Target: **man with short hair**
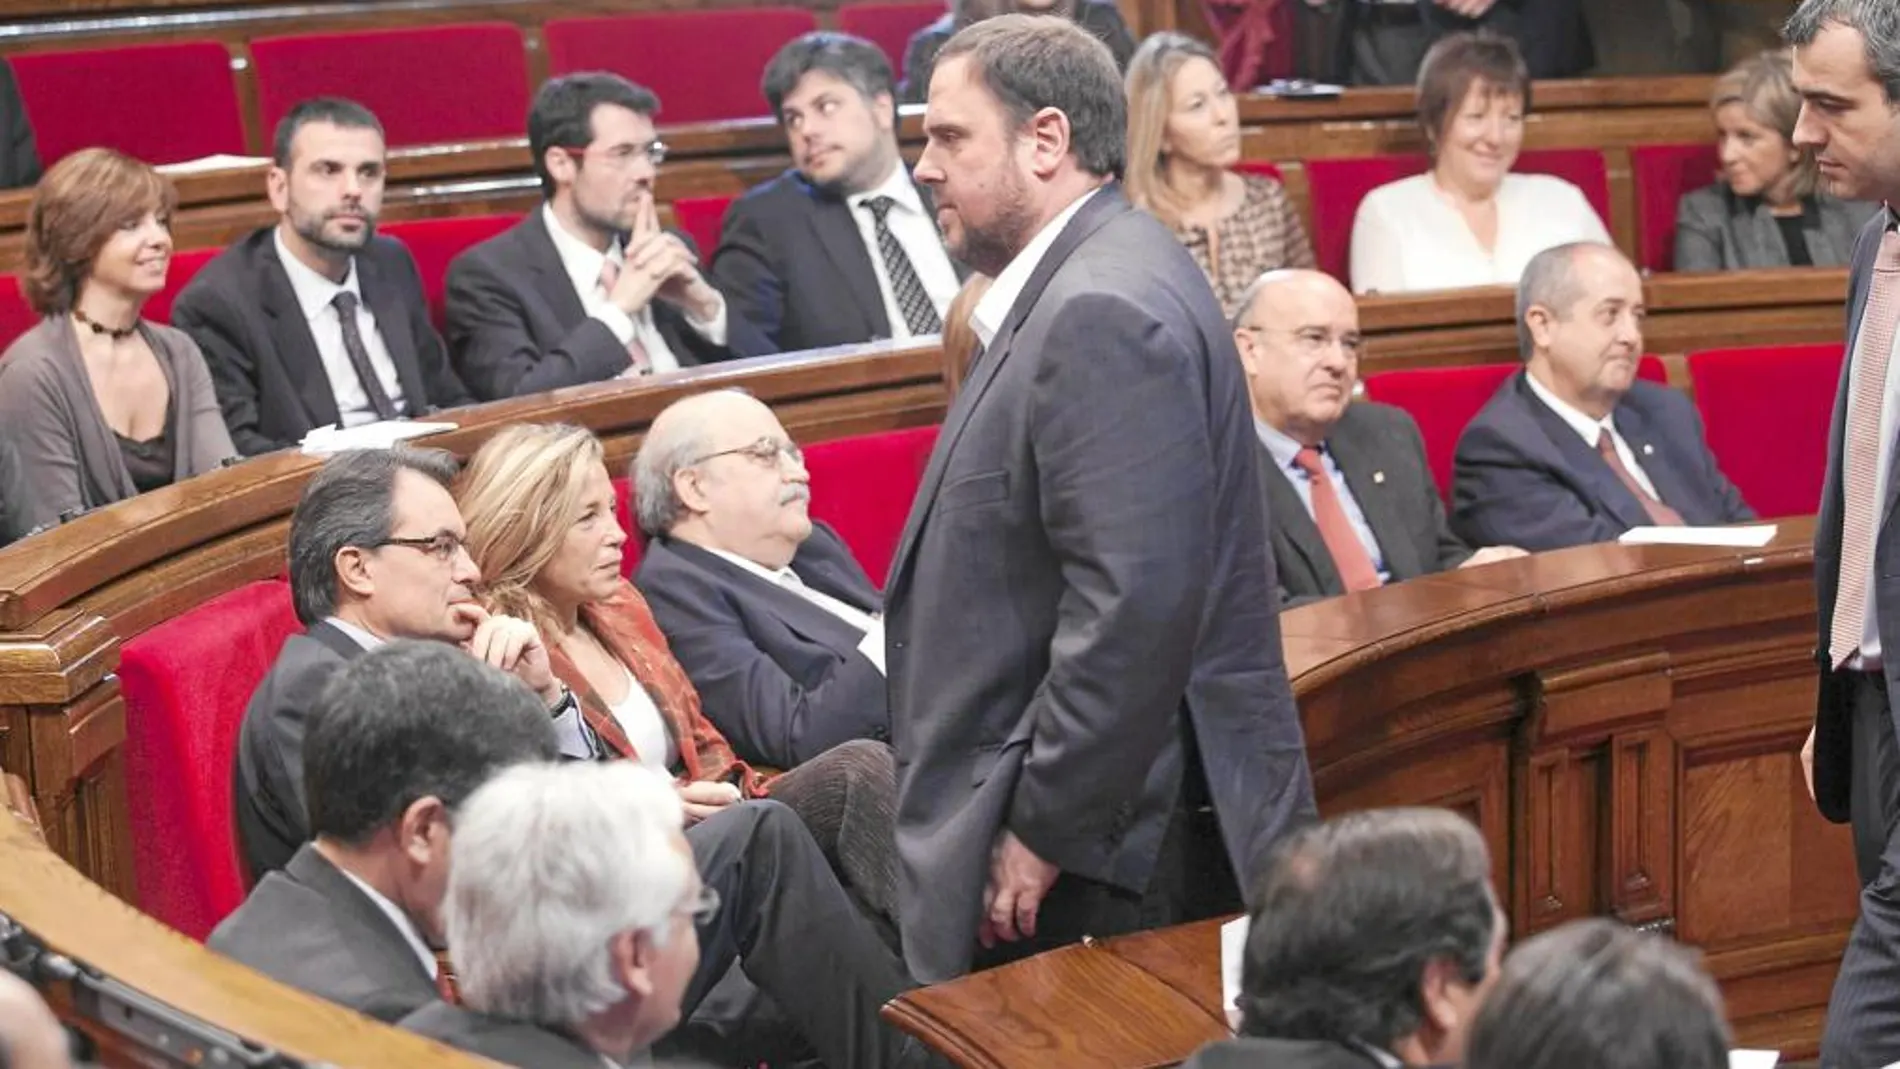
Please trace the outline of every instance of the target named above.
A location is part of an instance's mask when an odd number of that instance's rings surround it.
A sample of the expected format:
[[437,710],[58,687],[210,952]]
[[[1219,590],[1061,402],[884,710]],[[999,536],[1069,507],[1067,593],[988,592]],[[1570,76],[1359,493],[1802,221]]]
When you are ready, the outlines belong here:
[[702,696],[705,710],[743,758],[773,767],[790,768],[852,739],[889,739],[882,599],[840,536],[808,515],[809,477],[797,448],[770,409],[745,393],[728,389],[678,400],[653,420],[633,465],[638,522],[650,537],[636,580],[675,655]]
[[1727,524],[1755,519],[1755,514],[1724,475],[1704,439],[1695,405],[1677,390],[1638,379],[1645,309],[1642,280],[1628,260],[1612,246],[1574,242],[1539,253],[1527,266],[1517,289],[1517,323],[1525,369],[1509,377],[1462,433],[1455,454],[1452,529],[1469,544],[1511,544],[1534,551],[1615,540],[1631,527]]
[[443,343],[432,326],[417,266],[401,242],[374,234],[386,181],[386,152],[381,124],[370,111],[347,99],[319,98],[299,103],[279,122],[266,187],[280,221],[248,235],[202,268],[173,303],[172,323],[192,336],[206,357],[233,442],[245,456],[295,446],[314,428],[412,416],[469,403],[469,393],[449,365]]
[[884,339],[903,340],[937,333],[959,286],[959,271],[943,247],[930,194],[914,180],[899,151],[892,71],[882,50],[866,40],[820,30],[786,43],[766,68],[761,89],[786,134],[794,166],[779,177],[752,190],[731,205],[711,271],[736,308],[781,349],[791,351]]
[[1288,604],[1360,590],[1421,575],[1524,555],[1509,545],[1474,550],[1450,531],[1416,423],[1403,409],[1354,398],[1362,342],[1356,305],[1350,292],[1333,277],[1313,270],[1289,269],[1264,273],[1243,295],[1235,315],[1234,337],[1247,378],[1261,446],[1261,471],[1282,601]]
[[1230,329],[1201,270],[1165,226],[1130,205],[1113,181],[1124,165],[1127,100],[1108,47],[1067,19],[1008,14],[971,25],[944,45],[932,73],[918,180],[931,187],[952,255],[995,280],[970,319],[983,348],[945,421],[893,560],[886,596],[889,695],[901,771],[897,833],[905,958],[919,980],[938,982],[986,964],[1083,938],[1108,936],[1232,906],[1278,837],[1314,814],[1304,743],[1280,648],[1273,570],[1246,395]]
[[1241,1037],[1204,1047],[1187,1065],[1193,1069],[1238,1069],[1268,1065],[1278,1069],[1383,1069],[1460,1063],[1468,1029],[1498,975],[1507,927],[1492,884],[1491,860],[1481,834],[1467,820],[1445,809],[1401,808],[1357,812],[1299,830],[1284,840],[1260,884],[1250,917],[1239,999]]
[[660,104],[654,93],[615,74],[584,72],[549,79],[536,94],[528,122],[528,141],[545,202],[511,229],[456,256],[447,277],[447,335],[455,366],[477,397],[489,400],[621,377],[639,377],[692,365],[774,351],[745,317],[731,314],[726,297],[699,272],[696,250],[681,236],[659,227],[653,187],[666,150],[653,125]]

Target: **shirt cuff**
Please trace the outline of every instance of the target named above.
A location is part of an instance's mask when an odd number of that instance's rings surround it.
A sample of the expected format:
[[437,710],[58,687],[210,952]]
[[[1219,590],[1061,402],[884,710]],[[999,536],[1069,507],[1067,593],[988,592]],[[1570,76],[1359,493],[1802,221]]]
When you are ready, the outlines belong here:
[[633,319],[615,305],[607,304],[592,313],[592,317],[604,324],[623,347],[629,345],[634,338],[635,326]]
[[710,320],[700,320],[688,312],[685,316],[687,323],[706,340],[717,347],[727,345],[728,323],[728,312],[727,305],[722,294],[717,296],[717,310]]
[[592,760],[597,758],[592,731],[585,722],[577,703],[568,703],[568,707],[558,715],[551,719],[560,753],[563,757],[579,760]]

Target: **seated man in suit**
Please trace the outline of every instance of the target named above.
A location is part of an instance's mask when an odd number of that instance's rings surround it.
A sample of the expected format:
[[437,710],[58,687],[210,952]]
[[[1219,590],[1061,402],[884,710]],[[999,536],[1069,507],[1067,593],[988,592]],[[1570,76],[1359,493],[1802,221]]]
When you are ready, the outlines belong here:
[[1632,526],[1726,524],[1756,518],[1706,446],[1695,406],[1678,391],[1636,377],[1642,350],[1643,286],[1634,268],[1615,247],[1575,242],[1539,253],[1526,267],[1517,291],[1517,324],[1525,369],[1511,376],[1465,429],[1456,448],[1452,527],[1467,542],[1502,542],[1540,550],[1615,540]]
[[458,255],[449,268],[446,297],[447,334],[455,365],[478,398],[488,400],[774,351],[745,317],[731,314],[725,296],[701,275],[692,245],[658,225],[653,189],[666,146],[656,137],[653,119],[660,105],[654,93],[611,73],[577,73],[551,79],[538,90],[528,120],[528,141],[545,202],[511,229]]
[[35,185],[41,177],[42,170],[32,126],[28,116],[11,67],[0,59],[0,189],[26,188]]
[[[650,538],[636,579],[681,666],[698,689],[707,713],[745,760],[779,768],[791,768],[853,738],[889,739],[881,597],[838,534],[808,517],[808,476],[789,437],[769,408],[740,391],[717,391],[679,400],[654,419],[633,465],[638,520]],[[732,454],[727,464],[706,464],[706,460]]]
[[449,365],[442,340],[432,327],[416,263],[401,242],[374,233],[384,191],[386,154],[381,123],[368,109],[347,100],[321,98],[297,104],[278,124],[266,188],[280,221],[250,234],[205,266],[180,293],[173,306],[172,323],[189,334],[205,356],[233,442],[245,456],[296,446],[313,428],[410,416],[469,403],[470,396]]
[[786,134],[795,167],[744,195],[729,208],[712,272],[736,308],[784,351],[936,334],[959,287],[959,274],[944,248],[929,193],[913,179],[899,151],[891,68],[881,48],[855,37],[820,30],[787,43],[772,60],[763,77],[763,92]]
[[1342,284],[1320,271],[1290,269],[1265,273],[1244,292],[1235,316],[1235,340],[1247,378],[1263,454],[1261,468],[1282,602],[1292,603],[1343,594],[1438,571],[1523,555],[1523,551],[1506,545],[1473,550],[1450,532],[1416,424],[1403,409],[1353,398],[1362,343],[1355,300]]
[[1491,860],[1480,832],[1462,817],[1443,809],[1403,808],[1356,812],[1296,831],[1281,842],[1256,893],[1243,962],[1237,1038],[1211,1043],[1185,1064],[1186,1069],[1367,1069],[1456,1064],[1462,1062],[1467,1032],[1498,975],[1508,927],[1491,882]]

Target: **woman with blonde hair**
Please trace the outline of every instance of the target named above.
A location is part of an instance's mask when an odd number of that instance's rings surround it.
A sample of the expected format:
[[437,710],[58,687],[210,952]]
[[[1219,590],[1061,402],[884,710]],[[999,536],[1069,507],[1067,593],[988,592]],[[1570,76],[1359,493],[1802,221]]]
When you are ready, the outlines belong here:
[[1817,190],[1817,167],[1811,155],[1794,144],[1793,134],[1803,101],[1793,85],[1791,59],[1785,51],[1761,53],[1741,63],[1717,79],[1709,104],[1717,131],[1720,171],[1715,183],[1684,195],[1679,202],[1673,268],[1678,271],[1705,271],[1796,266],[1838,266],[1848,263],[1859,229],[1877,209],[1876,205],[1835,199]]
[[468,530],[467,547],[480,571],[482,596],[489,610],[529,619],[543,634],[555,675],[573,691],[592,736],[589,746],[604,757],[634,760],[675,780],[690,824],[730,805],[767,797],[787,805],[803,819],[842,881],[874,915],[896,923],[895,760],[888,744],[869,740],[847,741],[782,774],[769,774],[743,763],[701,707],[699,694],[676,660],[645,599],[620,573],[626,540],[601,444],[587,429],[568,425],[516,425],[497,433],[473,455],[454,488]]
[[1163,31],[1147,38],[1136,52],[1127,72],[1128,144],[1125,187],[1132,201],[1172,228],[1210,280],[1226,316],[1232,317],[1242,294],[1255,278],[1272,269],[1314,267],[1314,254],[1299,217],[1279,181],[1264,176],[1236,174],[1232,169],[1240,158],[1240,131],[1237,104],[1213,53],[1204,43],[1181,34]]

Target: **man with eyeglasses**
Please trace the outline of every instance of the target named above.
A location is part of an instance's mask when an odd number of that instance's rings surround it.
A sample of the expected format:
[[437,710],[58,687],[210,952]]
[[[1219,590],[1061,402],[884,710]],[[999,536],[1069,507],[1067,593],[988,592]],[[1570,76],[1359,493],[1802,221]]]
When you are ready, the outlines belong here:
[[591,72],[555,77],[540,87],[528,120],[528,141],[545,203],[511,229],[458,255],[449,268],[446,293],[448,342],[455,366],[476,397],[489,400],[621,377],[638,377],[775,349],[742,315],[729,314],[726,297],[699,272],[696,251],[684,237],[660,227],[653,195],[658,166],[666,153],[652,123],[660,102],[652,92],[616,75]]
[[1416,423],[1402,409],[1353,398],[1363,343],[1354,297],[1333,277],[1312,270],[1281,270],[1261,275],[1243,295],[1234,319],[1234,337],[1244,367],[1263,454],[1261,468],[1282,603],[1290,604],[1362,590],[1420,575],[1524,555],[1518,547],[1494,546],[1474,551],[1450,531]]
[[852,739],[889,740],[890,717],[886,687],[882,597],[840,536],[808,515],[809,475],[795,446],[768,406],[741,392],[727,389],[685,398],[668,407],[653,422],[632,465],[639,525],[650,537],[636,580],[680,663],[700,693],[707,713],[746,760],[787,769]]

